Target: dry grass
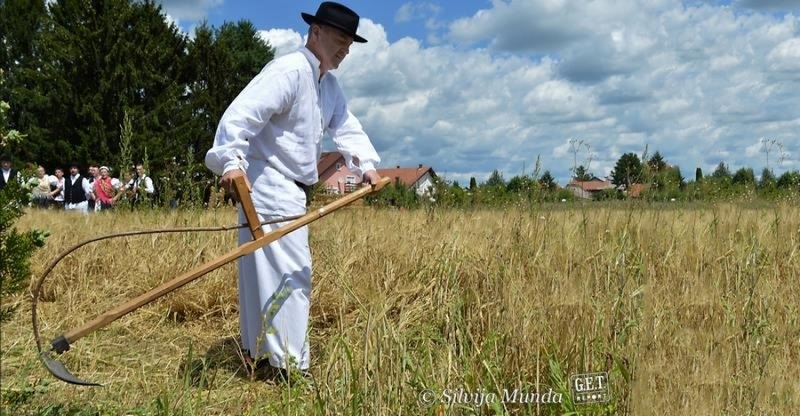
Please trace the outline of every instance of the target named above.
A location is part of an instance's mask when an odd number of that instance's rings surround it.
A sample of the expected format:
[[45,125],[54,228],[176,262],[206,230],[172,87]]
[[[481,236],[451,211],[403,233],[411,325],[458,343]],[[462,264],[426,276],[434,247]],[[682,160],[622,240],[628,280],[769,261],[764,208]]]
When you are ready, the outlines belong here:
[[[238,321],[235,267],[230,264],[80,340],[60,359],[79,376],[108,384],[101,388],[81,388],[54,381],[36,360],[27,297],[15,319],[2,327],[2,402],[4,414],[301,414],[562,414],[568,412],[645,415],[793,415],[800,404],[798,307],[800,296],[800,208],[788,206],[752,208],[734,205],[674,208],[630,205],[591,206],[530,211],[376,211],[364,208],[342,210],[311,225],[314,274],[311,341],[315,389],[270,385],[251,378],[237,353]],[[51,301],[39,305],[45,341],[148,289],[235,247],[235,232],[129,237],[86,246],[63,261],[53,272],[46,290]],[[31,211],[19,225],[47,229],[53,234],[36,258],[36,273],[56,254],[78,241],[109,232],[172,226],[229,225],[237,220],[233,210],[76,216]],[[500,392],[504,388],[564,392],[562,405],[422,406],[416,398],[425,387],[437,392],[460,387],[470,391]],[[612,399],[605,407],[570,404],[568,387],[558,381],[574,373],[610,371]]]

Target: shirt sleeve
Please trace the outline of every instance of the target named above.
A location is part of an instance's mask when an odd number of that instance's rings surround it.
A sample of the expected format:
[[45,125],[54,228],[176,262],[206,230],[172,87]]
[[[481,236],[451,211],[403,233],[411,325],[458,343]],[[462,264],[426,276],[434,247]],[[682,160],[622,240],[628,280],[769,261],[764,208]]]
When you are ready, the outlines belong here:
[[154,187],[153,182],[151,177],[147,176],[145,176],[143,180],[143,183],[144,191],[149,194],[153,194],[155,190]]
[[223,175],[230,170],[237,169],[246,170],[248,165],[246,157],[250,139],[256,136],[269,122],[273,114],[284,112],[293,105],[296,94],[299,76],[298,71],[280,72],[274,70],[268,65],[246,86],[225,111],[221,119],[216,132],[213,146],[206,153],[205,164],[213,172],[218,175]]
[[376,169],[381,160],[360,122],[348,109],[343,95],[339,89],[339,97],[328,131],[338,150],[343,156],[349,169],[358,176],[362,176],[368,171]]
[[81,177],[83,189],[87,196],[88,198],[90,195],[93,191],[93,187],[85,177]]

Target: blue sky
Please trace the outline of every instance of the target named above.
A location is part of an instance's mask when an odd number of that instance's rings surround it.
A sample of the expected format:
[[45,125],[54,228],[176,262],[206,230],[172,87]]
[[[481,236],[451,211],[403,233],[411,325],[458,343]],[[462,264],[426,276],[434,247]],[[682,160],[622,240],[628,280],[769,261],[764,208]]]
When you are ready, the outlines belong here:
[[[483,182],[495,168],[506,177],[532,173],[538,157],[541,171],[549,170],[563,186],[569,179],[575,160],[600,177],[608,174],[622,153],[660,152],[669,163],[679,165],[685,177],[692,179],[697,166],[708,174],[721,161],[733,169],[752,166],[758,175],[767,164],[777,174],[800,167],[800,0],[626,0],[352,1],[345,3],[363,16],[358,32],[370,42],[355,46],[336,73],[349,99],[350,106],[375,144],[385,166],[429,164],[441,175],[464,184],[473,176]],[[299,12],[315,13],[318,1],[161,0],[166,16],[189,34],[202,18],[217,27],[225,21],[250,20],[280,56],[302,45],[307,28]]]

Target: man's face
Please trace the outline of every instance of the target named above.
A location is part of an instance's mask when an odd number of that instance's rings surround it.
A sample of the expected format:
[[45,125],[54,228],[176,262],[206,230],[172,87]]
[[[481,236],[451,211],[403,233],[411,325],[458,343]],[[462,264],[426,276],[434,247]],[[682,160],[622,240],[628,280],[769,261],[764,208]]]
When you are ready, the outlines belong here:
[[70,167],[70,174],[73,176],[78,174],[78,167],[72,166],[74,167]]
[[338,29],[324,25],[320,25],[318,35],[318,49],[321,55],[319,58],[322,66],[325,70],[336,69],[349,53],[349,48],[353,42],[353,38]]
[[136,171],[139,176],[143,176],[144,174],[144,169],[142,165],[136,167]]
[[94,177],[97,176],[98,170],[99,169],[95,166],[91,166],[88,171],[89,175]]
[[2,160],[4,161],[0,162],[0,166],[1,166],[3,170],[10,170],[11,168],[11,162],[6,160]]

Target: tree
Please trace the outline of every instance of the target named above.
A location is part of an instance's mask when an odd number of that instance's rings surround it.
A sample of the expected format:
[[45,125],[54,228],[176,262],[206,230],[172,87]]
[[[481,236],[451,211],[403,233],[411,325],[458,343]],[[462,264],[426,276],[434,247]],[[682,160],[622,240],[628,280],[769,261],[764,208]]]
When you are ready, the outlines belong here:
[[622,186],[626,189],[630,189],[631,185],[635,183],[639,183],[641,179],[643,171],[642,164],[638,156],[634,153],[626,153],[618,160],[611,174],[613,183],[618,186]]
[[471,192],[473,192],[477,190],[477,182],[475,177],[470,177],[469,186],[470,193]]
[[771,170],[765,167],[762,171],[760,179],[758,185],[760,189],[768,190],[776,188],[776,179],[774,175]]
[[712,173],[711,177],[717,180],[731,180],[731,174],[727,166],[724,162],[720,162]]
[[185,51],[188,38],[181,34],[175,25],[167,23],[160,7],[152,1],[107,0],[102,2],[86,2],[75,0],[60,0],[49,4],[49,14],[36,37],[34,50],[39,52],[36,73],[12,86],[12,97],[19,105],[11,119],[18,125],[30,126],[31,138],[20,157],[52,166],[70,159],[83,163],[90,159],[111,162],[118,151],[119,129],[125,110],[131,115],[137,140],[133,145],[137,158],[141,159],[145,148],[158,149],[164,156],[182,148],[191,133],[184,128],[192,116],[182,99],[187,85]]
[[487,180],[484,185],[487,187],[505,187],[505,181],[502,175],[498,170],[494,170],[491,174]]
[[582,165],[581,165],[577,167],[575,171],[575,175],[574,179],[577,181],[590,181],[592,177],[591,173],[589,172],[587,168]]
[[701,182],[703,178],[703,173],[701,168],[699,167],[697,167],[695,173],[695,181],[697,182]]
[[749,186],[754,185],[756,182],[754,173],[752,168],[748,168],[742,167],[735,172],[732,178],[732,182],[733,184]]
[[[274,58],[274,49],[261,39],[252,23],[244,19],[235,24],[226,21],[220,28],[209,27],[205,21],[195,30],[195,40],[188,45],[188,58],[191,81],[188,86],[189,92],[188,101],[192,109],[195,120],[193,139],[190,143],[198,152],[204,150],[213,139],[218,122],[228,105],[263,67]],[[197,154],[198,158],[202,160],[202,155]]]
[[[0,191],[0,300],[4,300],[6,296],[14,295],[26,288],[25,282],[30,276],[30,259],[36,249],[43,246],[47,233],[35,229],[24,232],[19,232],[14,225],[15,221],[23,215],[23,208],[28,202],[28,193],[19,181],[11,180]],[[7,128],[6,112],[10,107],[6,101],[0,101],[0,153],[6,151],[10,144],[23,139],[24,135],[12,129]],[[15,307],[0,306],[0,322],[6,321],[14,311]],[[0,68],[0,86],[4,81],[4,73]]]
[[777,186],[782,189],[786,189],[796,191],[800,191],[800,171],[794,170],[796,171],[786,171],[778,178],[777,182]]
[[546,191],[554,191],[557,187],[555,180],[549,171],[545,171],[538,181],[539,185]]
[[655,173],[661,172],[667,168],[667,164],[664,160],[663,156],[661,155],[659,151],[656,151],[652,157],[647,162],[650,169]]

